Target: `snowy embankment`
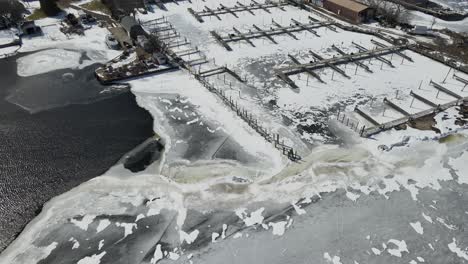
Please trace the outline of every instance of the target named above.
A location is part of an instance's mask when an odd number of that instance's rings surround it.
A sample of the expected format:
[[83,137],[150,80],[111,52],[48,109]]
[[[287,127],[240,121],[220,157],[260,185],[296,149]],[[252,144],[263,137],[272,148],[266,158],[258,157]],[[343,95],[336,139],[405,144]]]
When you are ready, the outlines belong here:
[[468,33],[468,18],[458,21],[446,21],[418,11],[409,11],[409,23],[413,25],[425,26],[429,28],[438,29],[447,29],[451,30],[455,32],[464,33]]

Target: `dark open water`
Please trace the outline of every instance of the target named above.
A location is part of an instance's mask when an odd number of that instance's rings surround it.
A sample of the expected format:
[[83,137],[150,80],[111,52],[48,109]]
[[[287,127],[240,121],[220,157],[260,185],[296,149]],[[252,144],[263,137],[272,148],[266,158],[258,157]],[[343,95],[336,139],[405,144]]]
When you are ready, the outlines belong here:
[[[100,175],[117,162],[121,156],[149,137],[153,135],[153,120],[150,114],[136,104],[133,94],[126,90],[116,89],[103,93],[99,92],[110,89],[100,85],[93,76],[95,65],[79,70],[61,70],[25,78],[16,75],[16,58],[0,59],[0,253],[41,209],[42,205],[50,199],[92,178]],[[22,108],[10,102],[21,104]],[[23,108],[32,110],[32,114]]]

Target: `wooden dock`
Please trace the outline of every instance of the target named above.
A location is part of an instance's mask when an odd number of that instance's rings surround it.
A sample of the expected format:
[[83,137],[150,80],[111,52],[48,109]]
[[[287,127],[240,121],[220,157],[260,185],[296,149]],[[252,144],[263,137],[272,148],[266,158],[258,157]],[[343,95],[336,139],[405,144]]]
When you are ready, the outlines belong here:
[[203,11],[196,11],[191,8],[188,8],[188,12],[198,21],[202,24],[204,22],[203,17],[208,17],[212,16],[218,19],[218,20],[222,20],[220,16],[221,15],[229,14],[234,16],[234,17],[238,18],[238,13],[243,12],[247,12],[254,16],[256,14],[252,10],[262,10],[268,13],[271,13],[269,9],[273,8],[277,8],[283,11],[286,10],[282,7],[291,4],[286,2],[282,3],[265,3],[261,4],[253,0],[251,0],[251,3],[247,5],[237,2],[235,6],[228,7],[222,4],[216,9],[212,9],[206,6],[205,5]]
[[456,106],[462,104],[464,100],[468,100],[468,97],[453,101],[442,105],[438,105],[429,109],[407,116],[385,123],[379,125],[371,128],[363,129],[360,133],[362,137],[369,137],[379,133],[386,130],[391,129],[398,126],[406,123],[411,120],[414,120],[433,114],[443,111],[451,107]]
[[[378,48],[373,50],[369,50],[365,48],[361,52],[352,54],[348,54],[341,52],[342,56],[328,59],[325,59],[320,55],[315,52],[311,51],[310,52],[316,60],[315,62],[300,64],[295,63],[294,65],[290,66],[283,67],[279,69],[275,70],[277,75],[284,80],[289,76],[305,72],[309,73],[322,68],[332,68],[336,72],[347,78],[351,77],[343,70],[336,66],[343,64],[352,63],[356,64],[356,67],[361,67],[368,71],[372,72],[367,66],[363,65],[360,61],[375,58],[387,59],[381,57],[383,56],[404,50],[408,47],[405,45],[397,45],[399,46],[394,46],[382,48]],[[291,79],[291,82],[286,82],[293,88],[297,87]],[[390,65],[392,63],[389,61]]]
[[[151,24],[147,24],[152,28],[156,28],[153,34],[161,40],[167,48],[166,53],[172,60],[178,62],[178,65],[188,70],[202,85],[215,94],[231,109],[254,130],[266,140],[271,143],[292,161],[300,161],[302,158],[292,147],[285,144],[278,134],[274,134],[270,132],[262,126],[260,121],[251,113],[242,107],[238,102],[227,96],[225,91],[209,81],[209,77],[221,74],[228,74],[241,83],[246,82],[237,74],[226,66],[216,67],[206,70],[201,70],[200,64],[204,64],[210,62],[197,46],[193,47],[187,39],[182,37],[162,39],[161,30],[157,30],[157,27],[168,27],[169,22],[165,19],[161,21],[155,21]],[[181,43],[188,48],[180,50]],[[197,57],[191,61],[190,55],[196,55]],[[178,34],[175,28],[173,33]]]
[[272,37],[279,35],[288,35],[297,41],[299,39],[292,33],[304,31],[315,32],[314,35],[318,36],[314,30],[321,27],[325,27],[334,24],[334,22],[319,22],[299,23],[293,19],[289,26],[283,26],[272,20],[274,26],[267,29],[262,29],[254,24],[252,29],[248,30],[248,32],[242,32],[233,26],[233,32],[223,36],[214,31],[210,31],[213,37],[224,47],[229,51],[233,51],[232,50],[228,43],[232,42],[245,41],[253,47],[255,47],[251,40],[261,38],[265,38],[275,44],[279,43]]

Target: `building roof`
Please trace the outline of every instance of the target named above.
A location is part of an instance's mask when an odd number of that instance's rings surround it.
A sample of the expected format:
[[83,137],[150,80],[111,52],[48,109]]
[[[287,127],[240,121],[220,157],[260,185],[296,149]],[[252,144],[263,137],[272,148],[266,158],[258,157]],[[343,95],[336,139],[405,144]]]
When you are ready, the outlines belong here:
[[365,5],[355,1],[349,0],[327,0],[325,1],[330,2],[340,6],[342,6],[348,9],[356,12],[360,12],[369,8],[369,6]]
[[122,14],[127,14],[127,15],[131,13],[136,9],[141,8],[145,8],[145,5],[143,0],[103,0],[102,2],[110,9],[113,14],[114,15],[121,14],[122,11],[124,13]]
[[132,27],[140,24],[136,21],[134,17],[130,16],[125,16],[121,18],[120,23],[125,30],[129,33],[130,33]]

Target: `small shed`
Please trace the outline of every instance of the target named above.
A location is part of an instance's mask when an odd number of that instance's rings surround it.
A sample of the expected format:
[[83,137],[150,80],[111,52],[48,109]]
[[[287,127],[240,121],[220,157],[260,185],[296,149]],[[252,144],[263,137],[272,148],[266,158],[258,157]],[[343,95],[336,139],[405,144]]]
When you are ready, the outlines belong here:
[[373,9],[366,5],[355,1],[349,0],[324,0],[323,5],[324,8],[344,18],[356,23],[360,23],[368,21],[369,19],[373,17],[374,13]]
[[23,35],[35,35],[42,34],[42,31],[40,27],[36,25],[34,21],[24,21],[21,25],[21,30]]
[[134,17],[130,16],[124,16],[120,21],[120,23],[132,40],[137,40],[138,35],[142,35],[146,36],[146,32],[142,27],[135,19]]

